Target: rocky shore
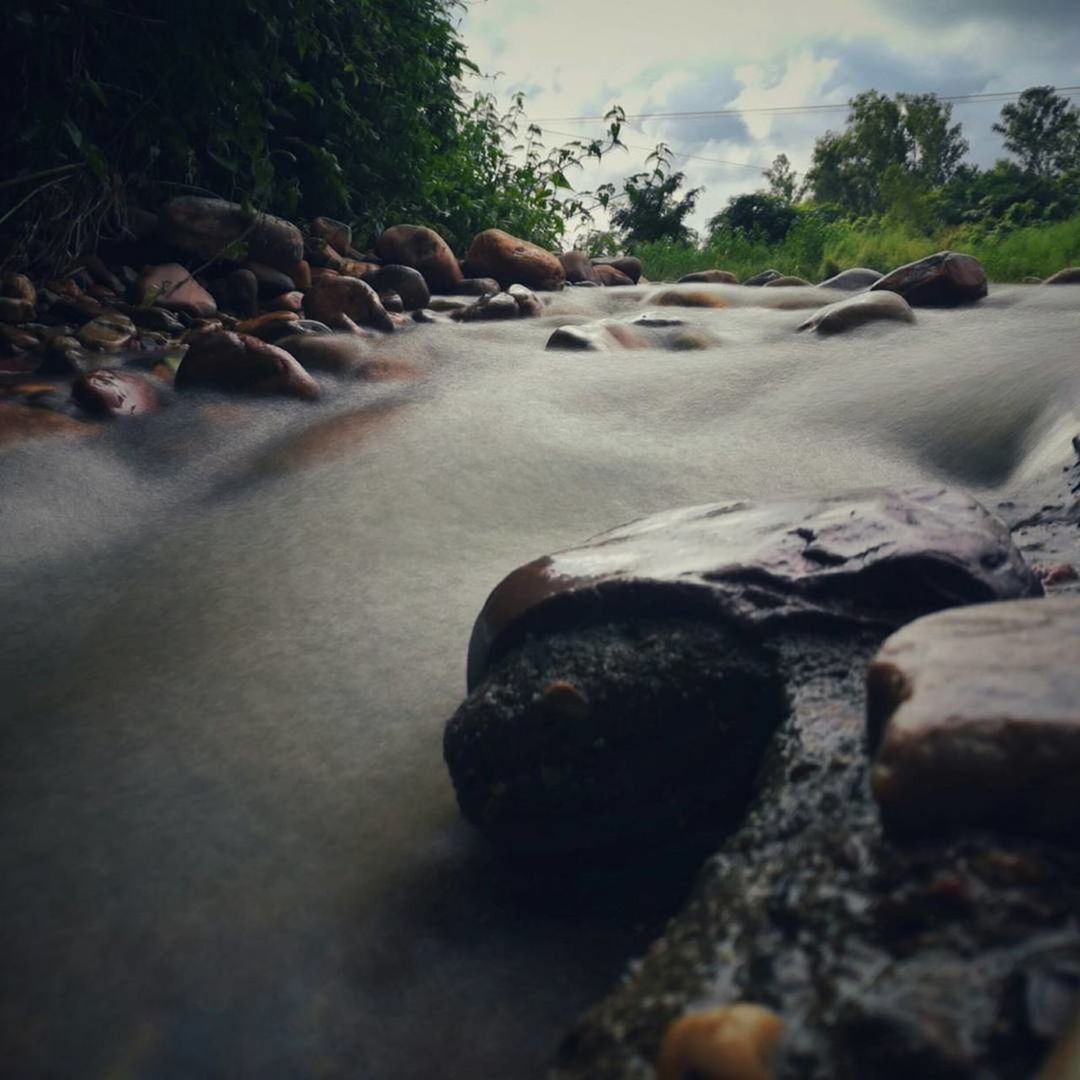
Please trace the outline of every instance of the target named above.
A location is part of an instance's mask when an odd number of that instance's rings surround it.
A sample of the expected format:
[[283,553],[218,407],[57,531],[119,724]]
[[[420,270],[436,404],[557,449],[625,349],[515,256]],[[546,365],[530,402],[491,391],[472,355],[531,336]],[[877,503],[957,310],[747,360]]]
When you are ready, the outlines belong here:
[[[661,879],[697,881],[663,933],[562,1039],[551,1078],[976,1077],[1024,1077],[1065,1058],[1080,976],[1080,874],[1072,777],[1080,696],[1080,466],[1072,462],[1052,487],[1019,487],[1008,501],[980,502],[954,484],[904,485],[668,508],[523,564],[495,587],[476,619],[468,649],[468,695],[446,724],[443,747],[459,808],[522,889],[563,909],[655,896],[666,913],[682,901]],[[206,428],[246,423],[255,399],[281,398],[301,413],[347,386],[390,383],[393,392],[332,415],[311,411],[235,482],[310,468],[371,439],[438,376],[442,343],[489,331],[488,349],[504,348],[503,327],[527,329],[550,359],[585,364],[632,356],[722,355],[729,344],[717,319],[753,306],[786,316],[759,333],[804,355],[902,333],[994,299],[976,260],[945,251],[888,273],[853,267],[818,286],[768,270],[741,284],[719,269],[652,288],[635,259],[591,260],[579,252],[551,254],[494,229],[479,234],[460,260],[432,230],[397,224],[359,252],[346,225],[321,218],[298,227],[218,201],[184,196],[131,221],[131,232],[58,279],[7,274],[0,303],[0,451],[190,420],[173,445],[190,446]],[[615,288],[622,300],[578,316],[556,297]],[[1046,285],[1079,280],[1070,269]]]

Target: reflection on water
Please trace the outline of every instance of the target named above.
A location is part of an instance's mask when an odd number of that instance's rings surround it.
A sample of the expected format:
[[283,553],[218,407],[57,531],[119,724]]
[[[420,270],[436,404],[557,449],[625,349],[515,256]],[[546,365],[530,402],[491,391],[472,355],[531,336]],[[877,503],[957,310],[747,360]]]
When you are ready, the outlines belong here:
[[[538,1076],[563,1029],[657,928],[670,894],[635,911],[582,902],[584,890],[554,873],[542,888],[495,865],[457,818],[441,757],[441,725],[460,699],[470,626],[489,589],[517,564],[639,515],[681,504],[947,477],[986,496],[1048,476],[1064,462],[1078,414],[1078,291],[1002,286],[973,310],[919,312],[916,325],[889,324],[827,339],[793,333],[806,311],[762,309],[782,291],[725,289],[734,306],[721,310],[667,309],[720,340],[707,351],[543,352],[543,342],[559,323],[640,314],[652,290],[566,290],[543,318],[523,323],[422,326],[384,342],[382,352],[427,374],[416,384],[330,385],[322,405],[179,401],[169,414],[80,445],[30,445],[0,458],[1,912],[0,1038],[18,1075],[213,1076]],[[326,416],[359,409],[361,419],[328,423],[329,435],[297,437]]]

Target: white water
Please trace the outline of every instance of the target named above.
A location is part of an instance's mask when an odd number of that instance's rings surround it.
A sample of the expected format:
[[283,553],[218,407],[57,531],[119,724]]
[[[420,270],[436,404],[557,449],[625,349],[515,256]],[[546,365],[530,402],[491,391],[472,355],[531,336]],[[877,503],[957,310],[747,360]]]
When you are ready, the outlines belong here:
[[[808,312],[753,306],[808,294],[803,290],[721,290],[739,306],[723,310],[665,309],[715,333],[721,344],[703,352],[545,353],[544,340],[559,323],[640,314],[654,290],[569,290],[553,298],[552,315],[522,323],[420,326],[380,346],[428,373],[415,386],[332,384],[322,405],[243,403],[224,418],[186,398],[160,418],[116,427],[99,441],[27,445],[0,457],[0,1042],[16,1075],[421,1077],[540,1076],[561,1032],[612,980],[657,924],[631,916],[546,911],[509,895],[457,814],[441,758],[441,725],[460,699],[468,631],[489,589],[516,564],[665,506],[943,478],[993,501],[1017,486],[1048,483],[1080,427],[1080,289],[1002,286],[972,309],[919,312],[917,325],[885,324],[826,339],[793,332]],[[298,472],[266,474],[253,466],[317,418],[380,399],[404,404],[354,449]]]

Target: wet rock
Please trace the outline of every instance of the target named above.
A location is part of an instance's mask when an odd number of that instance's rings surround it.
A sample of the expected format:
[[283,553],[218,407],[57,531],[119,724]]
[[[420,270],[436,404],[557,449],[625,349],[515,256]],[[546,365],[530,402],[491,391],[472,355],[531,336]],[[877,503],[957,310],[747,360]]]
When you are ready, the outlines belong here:
[[24,324],[17,326],[8,325],[0,323],[0,344],[4,353],[11,354],[37,349],[40,343],[39,338],[27,328],[30,324]]
[[151,380],[135,372],[126,371],[95,370],[79,376],[72,385],[72,398],[89,412],[99,415],[122,417],[140,415],[156,411],[160,403],[159,393]]
[[632,256],[615,256],[613,257],[598,257],[591,260],[593,267],[612,266],[631,279],[635,285],[641,280],[643,267],[640,260]]
[[346,377],[362,377],[370,362],[374,344],[370,339],[353,334],[338,334],[329,335],[315,334],[296,334],[280,339],[279,345],[297,359],[306,370]]
[[669,289],[650,297],[648,302],[663,306],[705,307],[718,308],[731,307],[731,302],[719,290],[677,288],[679,289]]
[[614,265],[598,265],[593,268],[596,280],[601,286],[612,287],[629,286],[634,284],[633,280]]
[[279,296],[296,290],[296,284],[290,276],[283,271],[256,261],[249,261],[240,269],[246,269],[255,277],[259,299],[271,300]]
[[125,284],[118,276],[111,271],[101,258],[96,255],[87,255],[82,258],[83,265],[95,283],[106,288],[117,296],[122,296],[125,292]]
[[754,773],[771,733],[786,710],[783,691],[768,651],[731,631],[691,620],[622,619],[616,624],[526,640],[483,679],[446,725],[443,751],[463,815],[491,841],[514,852],[539,854],[622,846],[636,840],[698,828],[702,819],[724,820],[746,803]]
[[545,348],[549,350],[592,351],[608,351],[611,347],[611,342],[602,327],[590,326],[564,326],[556,329],[548,338]]
[[691,1076],[698,1080],[770,1080],[774,1075],[772,1064],[783,1027],[781,1020],[770,1009],[747,1003],[738,1003],[690,1013],[675,1021],[664,1035],[656,1062],[657,1080],[684,1080]]
[[288,273],[294,282],[297,290],[304,294],[312,285],[311,268],[309,264],[305,259],[300,259]]
[[163,308],[130,306],[123,309],[125,314],[129,316],[136,327],[142,330],[167,334],[179,334],[183,332],[184,326],[173,314]]
[[738,278],[732,272],[719,269],[711,269],[687,274],[678,280],[677,284],[696,283],[721,284],[738,284]]
[[393,226],[383,232],[376,241],[375,252],[383,262],[411,267],[422,274],[431,292],[451,292],[462,281],[463,275],[457,260],[446,241],[434,231],[426,227],[402,224]]
[[824,335],[842,332],[872,321],[894,320],[912,323],[916,318],[909,304],[899,294],[891,292],[877,293],[865,293],[842,300],[821,309],[796,328],[801,331],[810,329]]
[[943,251],[893,270],[870,287],[874,291],[891,291],[899,293],[913,306],[932,306],[947,307],[975,301],[987,295],[987,280],[981,264],[974,257],[949,251]]
[[762,284],[766,287],[786,287],[809,286],[812,284],[803,278],[793,275],[783,275],[771,278]]
[[310,231],[313,236],[322,240],[342,256],[347,256],[352,246],[352,229],[346,224],[327,217],[320,216],[313,219],[310,225]]
[[117,312],[111,312],[100,316],[80,328],[77,335],[78,342],[88,348],[111,352],[118,351],[130,343],[135,335],[136,329],[134,322],[126,316]]
[[362,326],[370,326],[388,333],[394,329],[394,324],[371,286],[359,279],[346,276],[321,278],[313,283],[305,298],[305,311],[311,318],[333,327],[341,323],[342,315]]
[[257,315],[259,309],[258,298],[258,283],[253,272],[249,269],[239,268],[222,277],[210,282],[210,287],[220,307],[244,320]]
[[281,294],[266,303],[266,307],[271,313],[284,312],[298,315],[303,310],[304,294],[296,290]]
[[635,317],[632,321],[632,325],[653,328],[661,328],[676,327],[684,325],[684,320],[677,316],[647,312]]
[[0,447],[9,447],[33,439],[56,436],[81,437],[96,434],[101,430],[99,426],[82,421],[45,409],[19,403],[0,401]]
[[217,305],[214,299],[192,276],[189,270],[175,262],[146,268],[141,274],[136,286],[136,295],[141,306],[153,306],[188,315],[194,318],[209,318],[217,313]]
[[860,267],[846,269],[831,277],[819,283],[818,287],[849,291],[854,291],[868,288],[883,277],[881,273],[872,269]]
[[253,337],[228,331],[207,331],[194,340],[176,372],[175,383],[177,389],[209,389],[263,395],[281,395],[312,399],[319,395],[318,384],[288,352]]
[[[465,299],[454,297],[433,297],[428,306],[428,309],[434,312],[451,314],[463,311],[471,306],[471,302]],[[499,292],[496,284],[495,294]]]
[[1053,564],[1038,564],[1033,567],[1033,571],[1046,588],[1051,588],[1071,583],[1080,579],[1080,573],[1071,563],[1057,563]]
[[448,290],[452,295],[461,296],[482,296],[500,292],[501,288],[498,281],[490,277],[481,277],[479,278],[463,278],[452,290]]
[[535,317],[543,314],[544,306],[542,302],[532,291],[521,285],[514,284],[509,288],[508,293],[515,301],[522,317]]
[[492,295],[487,295],[471,305],[451,312],[451,316],[461,322],[516,319],[522,315],[517,300],[507,292],[500,292]]
[[632,325],[615,321],[604,321],[601,325],[604,332],[621,347],[627,349],[642,349],[651,347],[654,343],[648,336]]
[[[299,317],[295,312],[287,311],[276,311],[266,313],[260,316],[238,322],[234,328],[237,333],[254,336],[264,340],[272,340],[275,334],[275,330],[283,324],[287,327],[286,333],[293,333],[295,324],[299,322]],[[266,337],[269,331],[270,337]]]
[[968,495],[942,487],[848,493],[827,498],[727,503],[676,510],[644,518],[601,534],[579,547],[544,557],[515,570],[493,590],[475,623],[469,649],[469,682],[472,687],[492,662],[525,633],[543,627],[575,625],[609,608],[707,614],[759,633],[784,624],[896,627],[920,615],[954,605],[1041,595],[1042,587],[1013,545],[1007,528]]
[[755,287],[764,285],[773,280],[783,276],[777,271],[771,268],[760,272],[743,281],[742,285]]
[[1080,284],[1080,267],[1069,267],[1059,271],[1044,280],[1043,284]]
[[282,270],[292,266],[304,256],[303,240],[299,230],[288,221],[266,214],[250,215],[238,204],[216,199],[194,196],[181,196],[168,201],[161,210],[159,228],[162,236],[179,250],[203,260],[244,257]]
[[423,275],[417,270],[404,265],[388,263],[365,275],[364,279],[377,293],[394,292],[399,296],[404,310],[409,311],[424,308],[430,302],[431,294]]
[[331,269],[341,273],[347,259],[324,240],[318,237],[305,236],[303,240],[304,246],[304,258],[313,269]]
[[388,291],[379,293],[379,299],[388,313],[397,314],[401,314],[405,312],[405,305],[400,295],[396,292]]
[[27,323],[34,320],[36,313],[34,305],[23,299],[18,299],[10,297],[0,297],[0,322],[15,325]]
[[495,278],[504,289],[515,283],[540,291],[552,291],[562,289],[565,279],[564,269],[557,256],[531,243],[518,239],[499,229],[488,229],[473,237],[465,262],[469,276]]
[[668,342],[668,347],[674,351],[693,351],[709,349],[719,344],[719,339],[705,330],[695,329],[686,329],[673,334]]
[[868,733],[875,752],[871,781],[886,826],[905,831],[938,829],[944,824],[986,822],[1043,833],[1072,834],[1080,822],[1080,806],[1075,797],[1075,775],[1080,762],[1080,597],[1064,595],[1043,600],[986,605],[941,613],[906,626],[886,642],[868,672]]
[[37,291],[30,278],[23,274],[15,273],[4,274],[0,282],[0,293],[3,297],[23,301],[32,308],[37,308]]
[[584,282],[593,282],[597,280],[592,265],[584,252],[577,250],[562,253],[559,258],[563,268],[566,282],[570,284],[576,284]]

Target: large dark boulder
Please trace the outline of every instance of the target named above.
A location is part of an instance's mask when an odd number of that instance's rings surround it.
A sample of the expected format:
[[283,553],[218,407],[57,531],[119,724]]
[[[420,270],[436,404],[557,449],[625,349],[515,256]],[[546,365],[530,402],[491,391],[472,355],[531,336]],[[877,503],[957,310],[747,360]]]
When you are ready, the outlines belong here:
[[898,293],[914,306],[949,307],[975,301],[987,295],[988,287],[985,273],[980,263],[973,256],[947,251],[943,251],[895,269],[869,287],[873,292],[886,290]]

